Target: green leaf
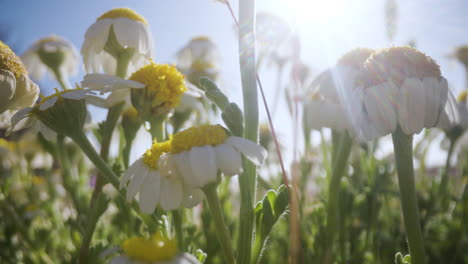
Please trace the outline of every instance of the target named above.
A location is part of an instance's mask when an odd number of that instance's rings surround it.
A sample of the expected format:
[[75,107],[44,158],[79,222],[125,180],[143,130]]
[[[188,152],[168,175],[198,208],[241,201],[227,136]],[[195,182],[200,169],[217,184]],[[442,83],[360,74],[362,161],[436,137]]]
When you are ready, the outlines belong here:
[[243,115],[241,109],[234,103],[229,103],[224,109],[221,115],[222,118],[226,125],[233,135],[238,136],[242,136],[244,128],[243,125]]
[[225,95],[217,86],[213,81],[208,78],[204,77],[203,77],[199,79],[200,87],[205,91],[205,95],[213,102],[222,110],[226,108],[229,103],[228,99]]

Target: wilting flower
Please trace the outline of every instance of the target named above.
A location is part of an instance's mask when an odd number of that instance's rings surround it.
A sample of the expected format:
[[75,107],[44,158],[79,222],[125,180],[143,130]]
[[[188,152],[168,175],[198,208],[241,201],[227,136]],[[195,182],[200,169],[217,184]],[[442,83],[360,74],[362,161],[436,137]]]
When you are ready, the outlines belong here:
[[343,92],[345,85],[352,85],[355,81],[356,76],[363,66],[367,58],[372,54],[373,50],[365,48],[358,48],[350,51],[341,57],[335,66],[319,75],[311,84],[310,90],[306,96],[304,103],[304,121],[307,127],[311,129],[319,129],[325,127],[334,129],[338,131],[346,131],[353,133],[352,127],[345,112],[345,108],[340,101],[338,94]]
[[177,68],[188,78],[191,83],[198,84],[200,77],[207,77],[215,81],[218,77],[219,67],[219,53],[216,46],[210,38],[203,36],[191,39],[189,43],[177,52]]
[[181,176],[183,182],[189,186],[196,188],[200,188],[206,185],[217,181],[219,172],[231,176],[242,172],[242,167],[241,154],[258,166],[265,160],[267,153],[263,147],[253,142],[243,138],[234,136],[229,136],[224,128],[218,125],[200,125],[177,133],[173,136],[172,143],[172,148],[169,155],[162,156],[160,162],[161,169]]
[[164,238],[160,233],[156,233],[149,238],[141,237],[133,237],[124,241],[121,246],[124,254],[116,257],[111,260],[110,264],[144,264],[146,263],[151,264],[199,264],[200,262],[193,256],[187,253],[179,252],[175,240]]
[[32,77],[38,80],[42,79],[45,73],[49,71],[57,77],[57,74],[65,80],[66,80],[68,76],[74,76],[77,72],[79,63],[78,54],[72,43],[58,36],[53,35],[39,40],[24,53],[21,58]]
[[133,10],[126,8],[117,8],[109,11],[98,17],[96,22],[90,26],[85,35],[85,40],[81,50],[85,68],[87,73],[97,73],[104,72],[110,74],[116,74],[117,58],[123,56],[129,59],[128,70],[132,72],[148,63],[153,54],[153,41],[150,29],[147,21]]
[[6,110],[18,110],[22,108],[32,106],[38,98],[39,88],[34,82],[29,79],[26,69],[21,61],[7,45],[0,41],[0,113],[2,113]]
[[458,112],[454,104],[451,93],[448,88],[447,81],[441,74],[439,65],[432,59],[423,53],[411,47],[393,47],[375,52],[366,62],[363,69],[359,74],[353,87],[348,87],[343,94],[342,101],[349,104],[346,113],[351,121],[358,136],[365,141],[392,133],[399,127],[408,135],[418,133],[424,128],[440,126],[441,116],[445,115],[451,123],[458,120]]
[[126,199],[130,202],[136,194],[139,193],[138,199],[141,210],[146,213],[152,213],[158,203],[164,210],[173,210],[180,207],[182,204],[188,207],[194,206],[200,202],[202,198],[201,194],[197,194],[197,201],[191,204],[192,193],[187,189],[182,180],[177,175],[169,173],[162,173],[159,167],[160,157],[164,154],[170,152],[171,148],[171,141],[167,141],[160,143],[156,142],[145,152],[143,156],[132,164],[123,175],[120,182],[120,190],[128,184],[127,188]]
[[[64,101],[69,100],[76,101],[80,101],[88,95],[93,93],[93,91],[78,88],[61,91],[56,90],[56,93],[46,97],[42,97],[40,102],[32,107],[27,107],[20,110],[14,114],[11,120],[11,126],[6,133],[10,133],[15,130],[16,125],[22,120],[29,117],[29,121],[22,124],[26,126],[32,125],[36,120],[40,121],[41,132],[46,135],[50,134],[50,130],[46,127],[52,128],[56,132],[60,131],[61,132],[73,130],[75,128],[82,129],[87,116],[86,107],[84,104],[67,104],[70,106],[65,105],[65,109],[62,108]],[[60,105],[60,109],[54,109],[56,105]]]
[[131,101],[140,115],[149,117],[168,113],[178,105],[184,93],[187,89],[184,77],[175,67],[170,65],[151,62],[151,63],[141,68],[132,74],[127,81],[118,77],[108,75],[88,74],[81,83],[83,87],[88,87],[92,90],[99,91],[103,93],[112,91],[111,95],[107,98],[107,104],[111,106],[122,101],[129,101],[131,92]]

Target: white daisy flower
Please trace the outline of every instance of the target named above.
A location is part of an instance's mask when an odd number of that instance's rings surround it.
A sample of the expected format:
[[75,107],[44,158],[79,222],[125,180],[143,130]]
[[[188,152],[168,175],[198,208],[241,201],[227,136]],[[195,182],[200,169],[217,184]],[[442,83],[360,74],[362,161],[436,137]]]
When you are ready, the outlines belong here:
[[179,252],[176,241],[172,239],[164,238],[161,234],[157,233],[148,238],[142,237],[136,237],[130,238],[124,241],[121,246],[124,254],[111,259],[110,264],[201,264],[193,255],[183,252]]
[[58,36],[53,35],[39,40],[24,53],[21,57],[27,69],[33,78],[37,80],[41,80],[48,70],[51,74],[57,74],[52,71],[57,70],[63,79],[63,80],[67,80],[69,76],[77,75],[79,62],[78,53],[72,43]]
[[[158,204],[166,211],[173,210],[183,205],[187,207],[193,206],[199,203],[203,197],[198,192],[187,189],[180,177],[165,170],[163,171],[159,169],[159,161],[161,156],[165,153],[169,152],[171,148],[171,142],[167,141],[160,143],[156,142],[147,150],[143,156],[132,164],[123,175],[120,182],[120,190],[126,186],[127,190],[126,197],[127,201],[131,201],[135,195],[139,193],[138,199],[141,210],[146,213],[152,213]],[[196,198],[196,202],[192,200]]]
[[34,82],[30,80],[26,69],[21,61],[7,45],[0,41],[0,113],[2,113],[6,110],[18,110],[22,108],[32,106],[37,100],[39,92],[39,87]]
[[234,136],[228,136],[224,128],[218,125],[201,125],[184,130],[175,134],[172,139],[172,148],[169,154],[161,158],[159,163],[161,170],[170,172],[180,176],[185,184],[194,188],[201,188],[206,185],[218,181],[218,171],[229,176],[235,175],[242,172],[242,166],[241,153],[256,165],[260,165],[265,159],[267,155],[267,151],[261,146],[243,138]]
[[177,52],[177,67],[184,75],[188,76],[191,83],[198,84],[199,78],[204,76],[213,80],[217,80],[219,69],[219,52],[213,41],[209,38],[204,36],[200,36],[191,39],[189,43]]
[[[127,71],[132,72],[148,63],[153,54],[153,38],[147,21],[141,16],[134,11],[128,8],[117,8],[109,11],[100,16],[94,24],[89,27],[85,35],[85,40],[81,50],[82,55],[86,72],[91,73],[98,73],[102,72],[110,74],[116,74],[116,63],[115,54],[110,53],[125,51],[132,52]],[[109,40],[115,37],[118,44],[109,44]],[[112,29],[115,36],[110,35]]]
[[452,95],[448,88],[447,81],[441,74],[439,66],[435,61],[418,50],[408,47],[393,47],[375,52],[366,62],[363,69],[359,74],[353,87],[347,87],[341,95],[342,103],[347,103],[348,107],[346,113],[351,121],[358,137],[363,140],[369,140],[392,133],[399,127],[408,135],[419,133],[424,128],[441,126],[441,118],[444,114],[450,123],[457,122],[459,116]]
[[361,69],[367,58],[372,54],[373,50],[364,48],[358,48],[352,50],[344,55],[342,57],[334,67],[322,73],[314,80],[310,86],[309,91],[304,102],[304,120],[308,128],[313,129],[320,129],[325,127],[334,129],[338,131],[348,131],[351,135],[353,132],[352,127],[346,114],[344,107],[340,101],[338,94],[343,92],[345,85],[351,85],[354,83],[356,76]]
[[[123,79],[112,75],[100,74],[87,74],[81,84],[82,87],[87,87],[92,90],[102,93],[111,92],[109,96],[105,99],[94,97],[88,97],[87,101],[94,105],[107,108],[123,101],[126,101],[126,107],[131,106],[132,102],[130,96],[132,89],[138,90],[142,90],[141,94],[144,95],[142,105],[146,103],[152,109],[146,109],[146,111],[150,110],[154,113],[166,113],[175,108],[179,107],[179,111],[183,111],[190,107],[197,107],[196,103],[191,100],[193,98],[199,98],[201,95],[199,89],[184,80],[184,76],[174,67],[166,64],[157,64],[153,62],[141,68],[135,72],[127,79]],[[139,107],[135,106],[139,111]]]
[[[34,111],[45,111],[54,106],[59,99],[62,98],[76,100],[81,100],[90,94],[95,93],[92,91],[78,88],[76,89],[72,89],[61,91],[56,90],[56,93],[46,97],[42,97],[39,103],[32,107],[27,107],[22,109],[18,111],[12,116],[11,121],[11,127],[8,129],[7,134],[25,127],[18,128],[19,122],[24,119],[29,117],[29,122],[23,122],[24,126],[31,126],[37,121],[35,117],[30,114]],[[51,130],[43,124],[39,124],[40,131],[45,135],[50,135]]]

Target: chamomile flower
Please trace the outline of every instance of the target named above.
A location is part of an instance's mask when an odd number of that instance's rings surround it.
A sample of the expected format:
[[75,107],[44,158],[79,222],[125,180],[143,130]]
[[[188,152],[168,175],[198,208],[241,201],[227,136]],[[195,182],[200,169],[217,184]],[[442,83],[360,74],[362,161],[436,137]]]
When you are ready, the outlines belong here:
[[[170,152],[172,147],[170,141],[160,143],[156,142],[145,152],[143,156],[132,164],[123,175],[120,182],[120,189],[127,187],[126,199],[130,201],[139,193],[138,199],[141,210],[146,213],[152,213],[158,204],[165,210],[172,210],[178,208],[182,205],[186,205],[191,204],[191,199],[193,198],[193,194],[185,188],[183,181],[176,175],[169,173],[162,172],[159,167],[159,161],[161,156],[166,153]],[[198,204],[202,197],[198,194],[199,199],[193,205]]]
[[149,238],[141,237],[133,237],[124,241],[121,246],[124,254],[116,257],[111,260],[110,264],[199,264],[200,262],[193,256],[187,253],[179,252],[175,240],[164,238],[161,234],[157,233]]
[[[77,126],[82,130],[87,114],[85,104],[77,106],[78,105],[69,106],[68,109],[54,109],[57,104],[62,105],[65,100],[81,101],[83,99],[88,95],[94,93],[92,91],[79,88],[62,91],[58,91],[57,88],[55,93],[49,96],[41,98],[40,102],[33,106],[24,108],[16,112],[11,119],[11,127],[8,129],[7,134],[18,129],[17,127],[18,123],[24,119],[29,117],[29,122],[22,123],[26,126],[32,125],[39,119],[40,123],[39,126],[42,133],[46,135],[50,135],[50,127],[56,132],[57,128],[60,132],[67,131]],[[61,118],[64,120],[56,120]]]
[[187,90],[187,86],[183,75],[173,66],[165,64],[158,64],[153,62],[135,71],[127,80],[117,77],[109,75],[87,74],[81,84],[84,87],[89,87],[91,90],[100,91],[101,93],[112,92],[106,100],[105,105],[111,106],[121,101],[125,101],[129,104],[131,93],[131,102],[137,110],[140,115],[148,117],[151,116],[166,114],[178,106],[181,100],[183,95]]
[[[447,81],[441,74],[439,65],[432,59],[423,53],[411,47],[393,47],[375,52],[368,58],[353,87],[345,90],[343,100],[348,103],[350,111],[345,111],[352,122],[358,136],[365,141],[395,132],[399,126],[405,134],[410,135],[418,133],[424,128],[440,126],[441,116],[445,115],[451,124],[459,119],[458,113],[452,95],[448,88]],[[346,98],[353,98],[356,100],[350,100]]]
[[347,131],[352,133],[352,127],[345,112],[345,108],[340,101],[338,94],[342,92],[345,86],[353,84],[358,73],[362,68],[367,58],[372,54],[373,50],[365,48],[358,48],[350,51],[341,57],[334,67],[320,74],[312,83],[309,91],[304,102],[304,121],[307,127],[311,129],[319,129],[326,127],[334,129],[338,131]]
[[34,82],[30,80],[26,69],[21,61],[7,45],[0,41],[0,113],[2,113],[6,110],[18,110],[23,108],[32,106],[37,100],[39,92],[39,87]]
[[241,154],[258,166],[265,160],[267,153],[263,147],[253,142],[240,137],[233,136],[229,136],[224,128],[218,125],[200,125],[184,130],[173,135],[172,142],[172,147],[170,153],[161,158],[160,163],[161,169],[181,176],[184,183],[193,188],[200,188],[210,183],[216,182],[218,178],[218,172],[231,176],[242,172],[242,167]]
[[129,59],[128,70],[131,72],[147,64],[153,53],[153,38],[148,23],[145,18],[128,8],[116,8],[105,13],[98,17],[96,22],[89,27],[85,35],[85,40],[81,50],[85,68],[87,73],[98,73],[103,72],[109,74],[116,74],[117,57],[125,54]]
[[215,81],[218,77],[219,67],[219,52],[213,41],[210,38],[203,36],[192,38],[189,43],[177,52],[177,68],[188,78],[191,83],[198,84],[200,77],[207,77]]
[[72,76],[77,74],[79,62],[78,53],[72,43],[62,38],[54,35],[40,39],[29,48],[21,57],[28,71],[34,79],[38,80],[42,79],[45,73],[49,71],[50,73],[55,75],[59,74],[64,80],[68,79],[68,76]]

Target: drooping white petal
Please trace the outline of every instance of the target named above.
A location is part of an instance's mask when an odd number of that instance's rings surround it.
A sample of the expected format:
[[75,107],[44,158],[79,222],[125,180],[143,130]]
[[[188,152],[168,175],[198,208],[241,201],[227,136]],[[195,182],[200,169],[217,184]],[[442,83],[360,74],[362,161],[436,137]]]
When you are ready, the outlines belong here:
[[85,98],[86,103],[102,108],[108,108],[110,107],[107,100],[103,98],[97,96],[91,95],[87,95]]
[[396,87],[393,83],[387,82],[381,84],[377,86],[365,88],[363,100],[368,117],[377,131],[379,137],[386,135],[395,131],[397,123],[397,118],[396,111],[394,106],[397,98],[398,91]]
[[193,147],[189,152],[188,150],[190,164],[192,171],[193,186],[197,187],[201,187],[209,183],[215,182],[217,178],[217,167],[215,153],[212,146],[204,146],[202,147]]
[[182,183],[178,180],[171,179],[165,178],[161,178],[161,186],[160,203],[162,208],[166,211],[173,210],[179,208],[182,202],[183,198],[183,192]]
[[136,172],[134,176],[131,180],[127,188],[127,190],[126,197],[127,201],[131,201],[132,198],[139,192],[142,185],[146,178],[152,171],[148,168],[145,166],[143,166]]
[[410,135],[419,133],[424,127],[425,115],[426,105],[425,107],[426,99],[426,92],[423,83],[420,79],[416,78],[409,78],[405,80],[400,89],[397,111],[400,126],[404,133]]
[[240,153],[233,148],[232,145],[226,144],[221,144],[214,147],[218,167],[225,175],[230,176],[235,175],[241,173],[242,169],[242,162]]
[[424,122],[424,127],[429,128],[435,126],[438,119],[447,99],[448,93],[448,86],[447,82],[443,76],[440,81],[436,78],[430,77],[426,77],[422,80],[426,93],[425,115]]
[[199,204],[200,204],[204,197],[204,196],[203,192],[200,189],[196,188],[191,188],[188,187],[184,188],[184,194],[185,196],[183,198],[182,205],[187,208],[191,208]]
[[179,253],[176,257],[170,264],[201,264],[198,260],[197,258],[190,254],[183,252],[185,253]]
[[175,159],[178,171],[183,179],[184,179],[184,182],[190,185],[193,185],[195,181],[193,176],[192,174],[191,165],[190,167],[189,153],[187,151],[176,154],[173,154],[173,155]]
[[62,97],[67,99],[78,100],[84,99],[88,94],[92,94],[92,91],[88,90],[75,90],[73,91],[72,91],[61,94]]
[[258,166],[263,163],[263,162],[267,156],[267,151],[261,146],[249,140],[239,137],[234,136],[230,136],[225,142],[226,144],[230,144],[231,145],[240,152],[248,159]]
[[149,214],[153,212],[158,202],[165,198],[162,195],[162,188],[165,188],[162,184],[163,179],[160,174],[156,171],[150,172],[141,186],[139,197],[139,201],[140,209],[145,213]]
[[344,131],[349,127],[348,120],[340,104],[332,102],[316,100],[310,100],[306,102],[305,111],[305,117],[304,121],[307,122],[308,127],[312,129],[331,128],[340,131]]
[[11,120],[12,126],[14,126],[23,119],[27,117],[27,115],[31,112],[33,108],[31,107],[27,107],[22,109],[21,109],[16,112],[12,117]]
[[39,105],[39,110],[43,111],[48,109],[54,105],[57,101],[58,100],[58,96],[54,96],[41,103],[40,107]]
[[124,173],[120,180],[119,189],[121,189],[134,177],[137,172],[141,170],[141,169],[143,165],[144,167],[143,162],[141,157],[140,159],[136,160]]
[[449,91],[447,95],[447,100],[441,113],[438,121],[436,126],[444,129],[448,129],[456,125],[460,124],[460,114],[457,107],[457,103],[456,100],[451,92]]

